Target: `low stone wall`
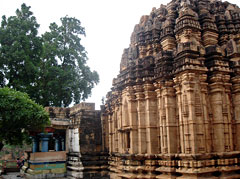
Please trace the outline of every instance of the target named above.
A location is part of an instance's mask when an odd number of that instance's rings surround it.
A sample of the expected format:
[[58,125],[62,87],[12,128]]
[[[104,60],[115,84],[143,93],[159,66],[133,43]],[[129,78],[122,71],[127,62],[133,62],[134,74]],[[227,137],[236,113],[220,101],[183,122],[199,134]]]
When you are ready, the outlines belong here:
[[28,158],[25,163],[21,170],[21,173],[27,178],[54,178],[58,178],[65,177],[66,175],[66,152],[64,151],[60,151],[58,152],[40,152],[30,153],[28,154]]

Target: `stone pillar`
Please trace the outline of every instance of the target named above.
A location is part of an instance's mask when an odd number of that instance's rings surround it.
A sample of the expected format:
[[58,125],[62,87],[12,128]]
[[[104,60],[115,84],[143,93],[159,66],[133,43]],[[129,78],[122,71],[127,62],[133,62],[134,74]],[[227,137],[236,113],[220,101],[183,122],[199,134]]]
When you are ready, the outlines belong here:
[[223,130],[224,136],[224,144],[225,152],[228,152],[233,151],[233,138],[232,127],[233,129],[232,122],[233,122],[232,117],[232,112],[233,112],[231,108],[232,108],[232,96],[231,91],[232,85],[233,84],[229,83],[230,79],[230,75],[223,75],[223,84],[224,88],[223,99],[223,108],[222,106],[223,111],[222,116],[223,114],[224,126],[224,132]]
[[69,135],[68,133],[69,139],[68,147],[69,151],[67,154],[67,178],[71,179],[75,178],[80,179],[78,178],[83,178],[83,169],[84,169],[82,165],[81,158],[80,148],[79,141],[79,128],[70,128],[68,129]]
[[48,134],[41,133],[40,136],[41,143],[42,149],[41,147],[41,152],[48,152],[48,142],[50,138],[52,135],[52,133],[48,133]]
[[135,91],[136,91],[135,95],[136,95],[137,104],[138,122],[138,152],[139,154],[143,154],[147,153],[146,136],[146,132],[145,115],[145,100],[144,96],[143,89],[142,85],[137,85],[135,86],[134,87]]
[[138,139],[137,122],[137,114],[136,99],[133,87],[132,86],[130,87],[131,86],[127,87],[128,92],[129,104],[129,118],[130,136],[130,154],[136,154],[138,151]]
[[113,151],[113,134],[112,119],[112,114],[109,114],[108,117],[109,133],[109,152],[112,153]]
[[35,137],[32,137],[33,145],[32,152],[34,153],[35,152],[39,152],[39,138],[37,136],[33,136]]
[[223,89],[222,75],[220,74],[211,76],[210,81],[213,82],[209,85],[210,89],[210,103],[211,103],[213,119],[212,118],[213,136],[213,152],[223,152],[225,151],[224,140],[224,127],[223,114],[222,116],[223,110],[222,112],[223,101],[222,97]]
[[233,97],[232,95],[233,103],[233,112],[234,118],[235,130],[234,143],[235,145],[234,150],[236,151],[240,151],[240,142],[239,138],[240,134],[240,76],[235,76],[237,77],[233,77],[232,80],[233,86],[232,91]]
[[196,81],[195,74],[193,73],[187,73],[189,74],[185,74],[181,77],[183,77],[183,83],[185,90],[185,94],[187,98],[188,108],[188,116],[187,120],[188,126],[188,133],[190,145],[189,153],[193,153],[194,154],[198,153],[197,138],[197,122],[195,114],[195,89]]
[[185,153],[186,151],[186,145],[189,145],[186,142],[185,136],[184,133],[185,130],[183,129],[185,128],[184,121],[184,115],[185,111],[184,110],[184,106],[182,98],[182,91],[181,78],[177,77],[175,79],[174,77],[174,81],[176,85],[174,87],[176,91],[176,96],[178,109],[179,121],[179,128],[180,144],[180,151],[181,153]]
[[78,152],[78,153],[80,152],[79,137],[79,130],[78,128],[75,128],[67,130],[69,131],[69,140],[70,138],[69,145],[69,152]]
[[146,135],[147,147],[147,153],[150,154],[155,154],[159,152],[158,149],[158,141],[157,134],[158,136],[157,127],[157,122],[156,117],[157,119],[157,108],[156,91],[155,93],[153,84],[144,84],[144,91],[146,103],[146,129],[147,137]]
[[202,127],[204,128],[203,131],[205,146],[205,152],[210,153],[211,151],[211,145],[212,141],[211,134],[211,123],[209,115],[210,108],[209,110],[208,92],[207,87],[208,87],[208,83],[206,83],[207,77],[207,75],[206,74],[202,74],[199,76],[200,84],[200,94],[202,98],[201,97],[202,101],[201,103],[202,105]]
[[163,103],[162,92],[161,87],[159,83],[156,83],[155,85],[157,89],[155,90],[157,94],[157,98],[158,102],[157,101],[158,110],[157,108],[158,112],[158,124],[157,122],[158,128],[158,138],[159,142],[158,146],[160,154],[161,153],[166,153],[165,150],[166,152],[165,148],[166,148],[165,144],[164,135],[165,123],[164,125],[166,117],[165,112],[165,108],[163,107]]
[[60,151],[60,139],[56,137],[55,140],[55,151]]
[[117,109],[118,113],[117,117],[118,115],[118,147],[119,153],[124,153],[123,138],[122,140],[123,134],[122,130],[123,124],[122,111],[122,107],[121,98],[118,98],[119,104]]
[[61,138],[60,140],[61,144],[61,151],[65,151],[66,150],[65,147],[65,138]]
[[176,107],[175,92],[173,86],[173,82],[169,81],[170,82],[165,82],[162,92],[165,102],[164,101],[165,106],[162,106],[165,108],[166,118],[166,126],[167,144],[167,152],[170,153],[177,153],[178,148],[177,147],[178,138],[177,133],[178,121],[176,121]]
[[[113,137],[112,142],[113,142],[112,144],[113,148],[113,152],[118,152],[118,141],[117,136],[118,138],[117,133],[117,124],[116,117],[117,119],[116,112],[117,111],[113,110],[112,117],[112,139]],[[114,108],[115,110],[115,107]]]

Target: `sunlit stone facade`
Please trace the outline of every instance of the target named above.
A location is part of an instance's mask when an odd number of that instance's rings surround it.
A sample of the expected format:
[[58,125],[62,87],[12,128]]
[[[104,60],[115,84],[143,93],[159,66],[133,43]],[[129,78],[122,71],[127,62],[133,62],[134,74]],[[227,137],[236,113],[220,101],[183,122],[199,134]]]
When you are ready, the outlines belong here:
[[153,179],[158,178],[240,178],[240,55],[240,10],[236,5],[216,0],[174,0],[169,3],[153,9],[150,15],[141,17],[140,23],[136,25],[132,34],[129,48],[124,50],[120,66],[120,73],[113,81],[112,91],[108,93],[105,108],[102,113],[103,135],[103,142],[110,155],[109,164],[111,178],[149,178]]

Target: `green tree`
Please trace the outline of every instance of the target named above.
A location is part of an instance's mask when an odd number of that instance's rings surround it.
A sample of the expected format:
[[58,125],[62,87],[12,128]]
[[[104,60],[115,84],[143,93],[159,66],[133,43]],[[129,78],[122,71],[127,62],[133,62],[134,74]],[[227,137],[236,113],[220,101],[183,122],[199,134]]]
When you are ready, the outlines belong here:
[[85,34],[85,29],[81,26],[81,22],[74,18],[67,17],[61,18],[61,25],[59,26],[55,23],[50,24],[50,31],[41,36],[38,36],[38,31],[39,25],[30,10],[30,6],[26,6],[26,4],[22,4],[21,9],[16,11],[16,16],[9,17],[3,16],[0,31],[0,87],[7,86],[26,93],[33,99],[44,106],[67,106],[73,102],[78,103],[82,100],[86,99],[90,94],[92,89],[99,81],[99,77],[96,71],[91,71],[87,64],[87,53],[80,42],[81,40],[80,36]]
[[46,91],[42,90],[41,100],[41,104],[47,105],[60,106],[67,106],[73,102],[78,103],[82,100],[86,99],[89,96],[94,85],[98,83],[99,77],[96,71],[91,71],[87,64],[87,53],[85,49],[81,44],[81,35],[85,35],[85,29],[81,26],[81,22],[77,19],[66,16],[66,17],[60,19],[62,24],[59,27],[56,23],[52,23],[49,28],[50,28],[50,32],[46,32],[43,36],[43,57],[41,69],[41,80],[39,80],[41,88],[45,89],[45,88],[49,89]]
[[8,86],[22,92],[25,92],[33,99],[44,106],[67,106],[72,103],[78,103],[82,100],[86,99],[90,94],[92,89],[99,81],[99,77],[96,71],[91,71],[87,64],[87,53],[84,47],[80,43],[82,35],[85,36],[85,30],[81,25],[80,21],[74,18],[67,17],[61,18],[61,25],[59,26],[55,23],[50,24],[50,32],[46,32],[43,36],[38,36],[38,31],[39,25],[30,10],[30,6],[26,6],[26,4],[22,4],[21,9],[16,11],[16,16],[9,17],[3,16],[0,31],[0,87]]
[[49,125],[49,117],[47,113],[42,106],[37,104],[29,98],[27,94],[6,87],[4,88],[0,88],[0,129],[1,127],[0,134],[0,151],[4,144],[21,145],[25,141],[29,141],[29,133],[32,131],[39,131],[43,130],[46,125]]
[[16,16],[11,16],[7,18],[3,15],[0,30],[0,78],[1,82],[0,83],[1,87],[6,86],[13,88],[20,91],[28,93],[32,99],[36,99],[37,96],[39,96],[37,86],[37,82],[39,78],[39,73],[40,57],[42,53],[42,43],[41,39],[38,35],[38,31],[39,25],[29,8],[26,4],[22,4],[21,9],[16,9]]

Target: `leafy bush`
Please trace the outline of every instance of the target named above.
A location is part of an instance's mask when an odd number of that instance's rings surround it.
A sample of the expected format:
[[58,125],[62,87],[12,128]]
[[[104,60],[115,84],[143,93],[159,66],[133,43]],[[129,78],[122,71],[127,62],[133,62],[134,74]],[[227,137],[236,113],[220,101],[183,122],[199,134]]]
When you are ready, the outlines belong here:
[[38,131],[42,130],[45,126],[50,124],[48,113],[44,109],[41,105],[39,105],[29,98],[27,94],[6,87],[4,88],[0,88],[0,129],[1,127],[0,136],[0,143],[15,145],[21,145],[24,141],[29,142],[29,133],[32,131]]

